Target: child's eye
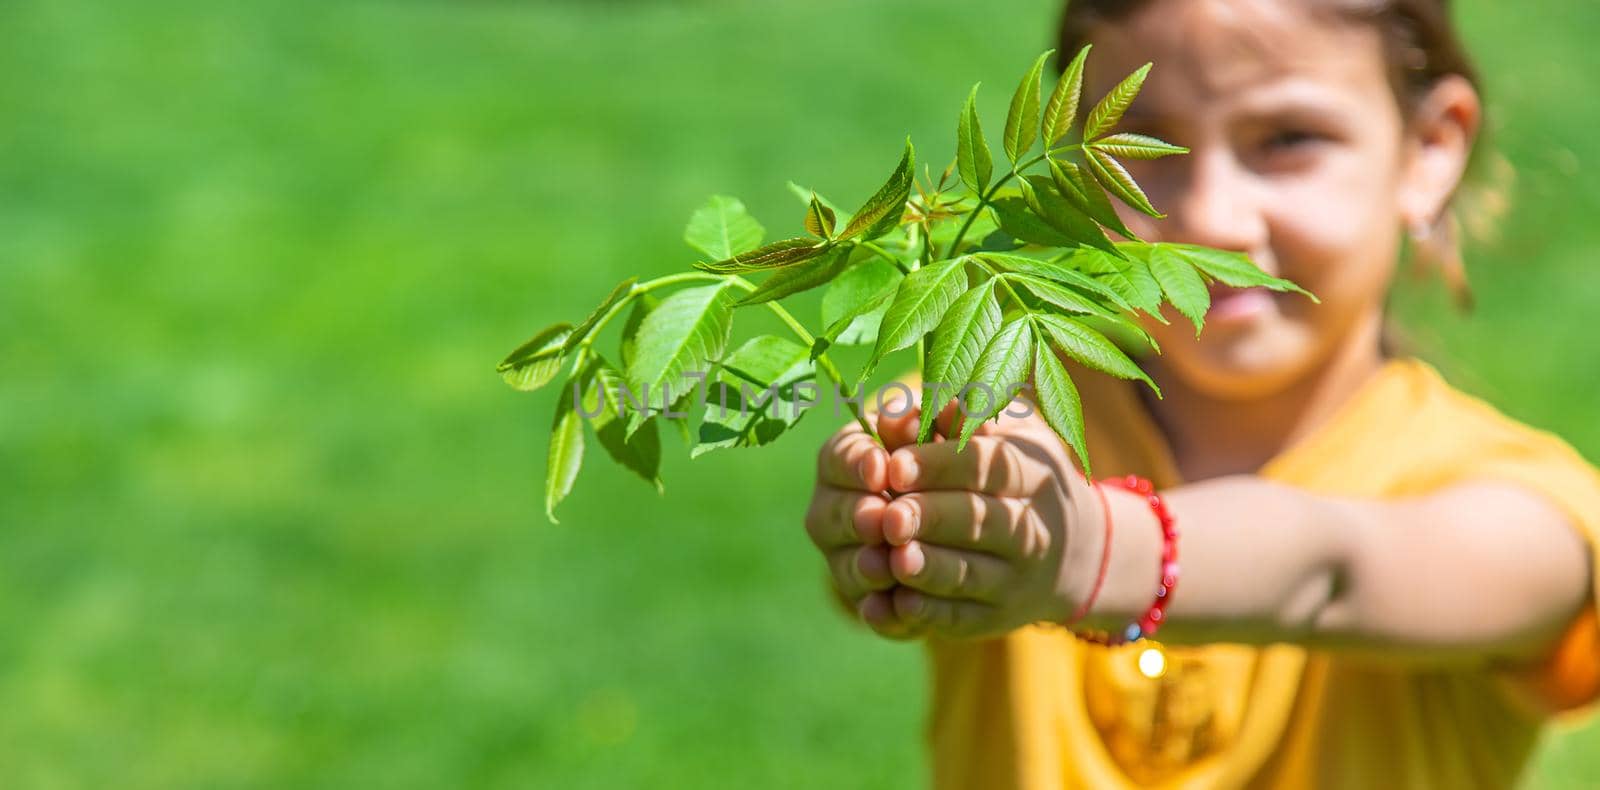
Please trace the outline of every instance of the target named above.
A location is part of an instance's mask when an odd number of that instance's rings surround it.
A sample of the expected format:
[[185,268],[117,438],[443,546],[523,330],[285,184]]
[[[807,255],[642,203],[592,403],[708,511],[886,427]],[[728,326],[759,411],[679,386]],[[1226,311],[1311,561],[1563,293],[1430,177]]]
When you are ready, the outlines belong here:
[[1335,139],[1326,133],[1304,128],[1284,127],[1269,132],[1259,139],[1253,158],[1259,168],[1268,171],[1284,173],[1298,171],[1312,166],[1319,160],[1325,144]]
[[1277,131],[1268,137],[1264,146],[1269,151],[1288,151],[1300,149],[1322,141],[1326,138],[1322,135],[1311,131],[1290,129]]

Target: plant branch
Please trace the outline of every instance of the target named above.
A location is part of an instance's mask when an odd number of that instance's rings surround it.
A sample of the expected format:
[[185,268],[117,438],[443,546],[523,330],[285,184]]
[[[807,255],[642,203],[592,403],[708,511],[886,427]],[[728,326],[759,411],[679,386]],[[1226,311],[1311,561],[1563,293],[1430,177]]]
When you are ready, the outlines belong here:
[[[597,321],[588,338],[580,344],[577,358],[578,368],[586,361],[591,346],[602,330],[626,307],[637,297],[658,289],[688,282],[730,282],[747,292],[755,292],[756,286],[741,277],[719,275],[701,272],[686,272],[666,276],[634,285],[630,292]],[[803,344],[811,348],[816,340],[793,315],[776,302],[765,302],[766,306],[786,324]],[[820,354],[816,360],[819,368],[841,395],[848,395],[843,374],[825,354]],[[870,437],[882,445],[882,439],[854,401],[846,400],[851,414]],[[887,252],[877,248],[879,254],[891,257]]]
[[[818,367],[834,386],[837,394],[845,397],[847,407],[856,421],[875,442],[882,446],[883,440],[874,427],[861,411],[856,402],[848,398],[849,393],[842,373],[825,353],[817,355],[816,362]],[[816,340],[797,319],[776,301],[770,301],[763,304],[770,310],[793,332],[803,345],[810,347],[815,345]],[[726,278],[737,286],[751,292],[757,290],[755,286],[737,275]]]
[[1048,150],[1019,165],[1013,167],[1011,171],[998,180],[984,193],[979,196],[979,202],[969,214],[943,256],[947,259],[953,257],[979,214],[990,205],[1000,189],[1034,165],[1049,158],[1054,154],[1082,148],[1081,144],[1073,144]]

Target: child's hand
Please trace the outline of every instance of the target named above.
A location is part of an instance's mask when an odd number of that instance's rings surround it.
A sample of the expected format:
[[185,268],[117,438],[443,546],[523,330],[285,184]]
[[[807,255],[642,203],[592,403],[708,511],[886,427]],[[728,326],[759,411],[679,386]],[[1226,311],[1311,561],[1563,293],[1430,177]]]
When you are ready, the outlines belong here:
[[[887,560],[898,587],[892,591],[893,611],[908,632],[956,639],[997,635],[1033,622],[1067,619],[1095,582],[1103,538],[1100,502],[1073,463],[1064,444],[1037,414],[1019,419],[1002,415],[999,422],[982,425],[965,450],[958,454],[952,441],[895,448],[887,467],[887,485],[899,494],[882,511],[882,537],[892,546]],[[956,411],[948,407],[940,419],[941,434],[950,435]]]
[[876,445],[857,423],[850,423],[825,443],[818,456],[817,479],[813,497],[805,519],[807,534],[826,558],[835,591],[867,623],[884,636],[901,637],[906,635],[894,616],[891,596],[886,591],[895,586],[888,564],[889,548],[882,537],[881,520],[886,504],[888,453]]

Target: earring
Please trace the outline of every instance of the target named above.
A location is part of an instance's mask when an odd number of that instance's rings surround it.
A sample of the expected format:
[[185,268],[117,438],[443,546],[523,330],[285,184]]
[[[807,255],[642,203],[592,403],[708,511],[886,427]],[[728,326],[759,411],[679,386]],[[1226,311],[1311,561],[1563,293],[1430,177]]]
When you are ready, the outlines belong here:
[[1411,245],[1419,270],[1426,269],[1436,272],[1443,280],[1458,308],[1464,312],[1471,312],[1474,306],[1474,298],[1458,242],[1459,234],[1459,222],[1453,212],[1447,211],[1443,216],[1433,221],[1413,221],[1407,226]]

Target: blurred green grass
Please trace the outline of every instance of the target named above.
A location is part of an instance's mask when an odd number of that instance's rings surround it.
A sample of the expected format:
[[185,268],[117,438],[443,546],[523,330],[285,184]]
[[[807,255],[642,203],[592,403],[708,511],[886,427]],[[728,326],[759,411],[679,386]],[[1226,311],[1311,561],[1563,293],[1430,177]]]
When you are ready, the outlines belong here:
[[[833,612],[800,527],[816,444],[838,423],[822,413],[761,457],[720,453],[690,464],[671,451],[664,500],[604,462],[590,464],[555,528],[542,521],[539,492],[551,398],[515,396],[490,371],[494,360],[542,324],[582,315],[617,279],[679,270],[691,257],[678,240],[686,213],[713,191],[740,195],[774,231],[799,224],[787,178],[850,201],[872,190],[910,131],[929,162],[950,157],[955,113],[972,81],[983,79],[991,117],[1022,66],[1049,42],[1054,1],[950,2],[263,2],[16,0],[0,5],[0,729],[0,783],[7,787],[920,786],[924,680],[917,648],[872,640]],[[1466,3],[1466,27],[1488,71],[1498,140],[1520,174],[1517,205],[1500,238],[1472,255],[1481,308],[1470,320],[1452,315],[1432,285],[1408,285],[1396,300],[1419,344],[1469,388],[1600,458],[1600,358],[1589,345],[1600,190],[1600,109],[1586,94],[1600,56],[1587,41],[1600,9],[1580,2]],[[1536,768],[1541,786],[1580,787],[1600,772],[1593,729],[1555,739]]]

